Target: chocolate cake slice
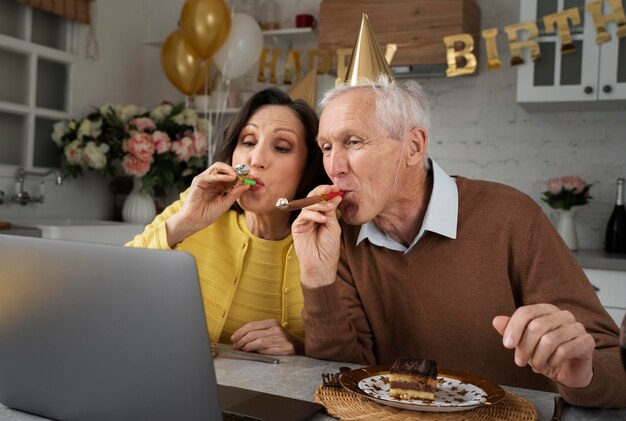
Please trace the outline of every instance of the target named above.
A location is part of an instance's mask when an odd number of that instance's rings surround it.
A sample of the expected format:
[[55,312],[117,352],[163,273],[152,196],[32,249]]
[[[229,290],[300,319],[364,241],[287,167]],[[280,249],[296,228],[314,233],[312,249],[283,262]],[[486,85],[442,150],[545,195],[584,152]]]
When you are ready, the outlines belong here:
[[403,400],[419,399],[430,400],[434,400],[436,391],[438,370],[437,363],[434,361],[423,358],[424,359],[397,358],[393,364],[389,372],[390,389],[389,396]]

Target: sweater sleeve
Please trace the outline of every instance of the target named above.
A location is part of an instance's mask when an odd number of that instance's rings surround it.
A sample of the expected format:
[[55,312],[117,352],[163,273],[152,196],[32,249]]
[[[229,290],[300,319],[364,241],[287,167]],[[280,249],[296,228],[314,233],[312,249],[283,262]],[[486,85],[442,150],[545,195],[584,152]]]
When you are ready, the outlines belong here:
[[157,215],[153,221],[145,227],[144,231],[134,237],[135,238],[124,245],[130,247],[170,250],[168,243],[165,222],[168,218],[178,212],[182,207],[184,197],[185,193],[183,193],[180,200],[176,201],[166,208],[161,214]]
[[527,269],[519,281],[522,286],[522,305],[541,303],[550,303],[563,310],[570,311],[578,321],[584,325],[587,332],[594,338],[596,345],[593,356],[593,380],[586,388],[573,388],[557,385],[560,394],[571,404],[592,407],[626,407],[626,378],[623,374],[623,370],[619,352],[619,329],[602,306],[590,283],[575,258],[565,245],[543,212],[539,209],[530,228],[525,265]]
[[357,290],[355,286],[342,248],[337,277],[334,283],[324,287],[312,288],[303,287],[304,304],[303,319],[305,326],[305,343],[306,355],[314,358],[357,363],[371,365],[375,363],[371,329],[368,322]]

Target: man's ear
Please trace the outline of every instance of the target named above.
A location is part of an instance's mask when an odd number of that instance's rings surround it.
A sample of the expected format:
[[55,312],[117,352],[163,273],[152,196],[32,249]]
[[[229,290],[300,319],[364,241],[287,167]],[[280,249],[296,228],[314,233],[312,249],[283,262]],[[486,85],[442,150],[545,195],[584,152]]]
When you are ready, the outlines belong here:
[[424,128],[420,127],[414,127],[407,133],[407,159],[406,161],[408,166],[413,166],[422,163],[424,158],[427,153],[428,139],[428,135]]

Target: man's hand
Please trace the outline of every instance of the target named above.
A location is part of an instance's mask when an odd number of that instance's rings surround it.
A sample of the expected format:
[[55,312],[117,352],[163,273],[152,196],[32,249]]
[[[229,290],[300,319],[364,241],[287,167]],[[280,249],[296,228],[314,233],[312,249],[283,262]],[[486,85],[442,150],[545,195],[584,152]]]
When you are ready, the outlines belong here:
[[288,355],[295,354],[304,355],[304,344],[302,340],[291,335],[274,319],[268,319],[264,320],[249,322],[234,333],[231,337],[234,349],[264,354],[277,355]]
[[[294,241],[294,246],[299,260],[301,271],[301,281],[304,286],[312,288],[330,284],[335,281],[339,256],[341,230],[336,215],[336,209],[342,198],[338,196],[328,201],[323,201],[303,209],[292,225],[292,234]],[[309,196],[329,193],[340,190],[337,186],[319,186],[311,192]]]
[[509,349],[515,349],[515,363],[521,367],[529,364],[534,372],[541,374],[565,386],[575,388],[587,387],[593,378],[592,363],[595,342],[592,336],[587,333],[583,325],[575,320],[574,316],[570,312],[561,310],[550,304],[536,304],[518,308],[511,317],[503,316],[496,316],[493,320],[493,326],[503,337],[503,345]]

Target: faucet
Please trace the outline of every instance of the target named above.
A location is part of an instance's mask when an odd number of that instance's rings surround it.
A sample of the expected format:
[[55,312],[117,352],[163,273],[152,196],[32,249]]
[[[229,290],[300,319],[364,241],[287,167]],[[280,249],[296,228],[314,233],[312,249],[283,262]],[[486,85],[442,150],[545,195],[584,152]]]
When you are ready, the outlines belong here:
[[[32,171],[28,171],[23,168],[19,168],[16,173],[16,193],[11,197],[11,201],[23,205],[30,203],[43,203],[44,199],[45,183],[44,178],[54,173],[56,177],[56,185],[62,185],[63,181],[63,178],[59,170],[52,169],[47,171],[40,172]],[[34,177],[41,178],[40,187],[40,192],[38,196],[32,196],[24,190],[24,184],[27,177]]]

